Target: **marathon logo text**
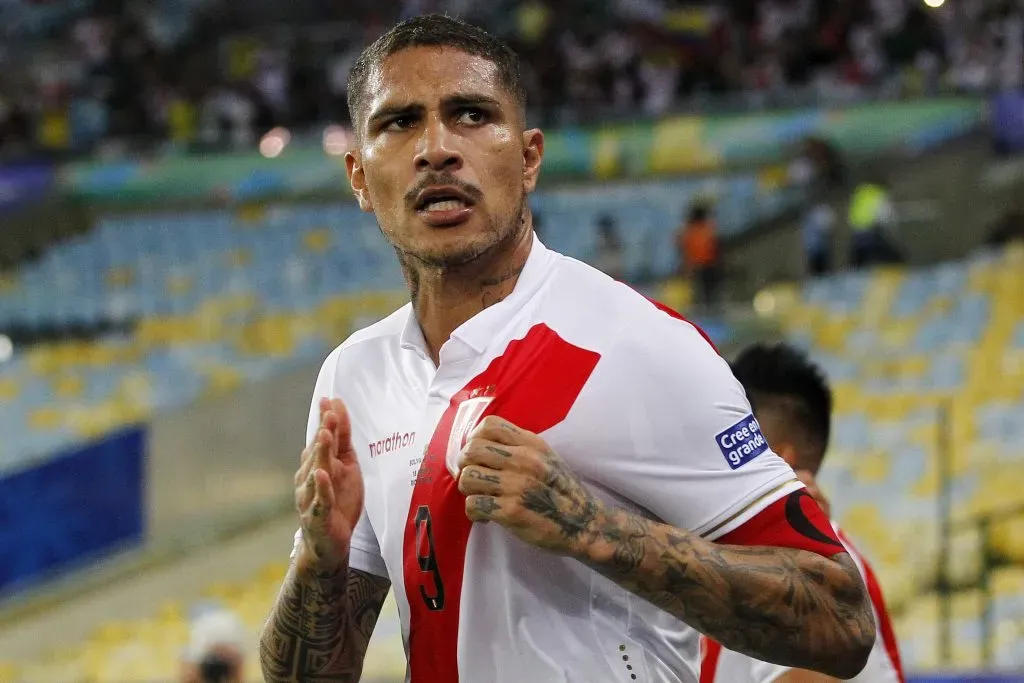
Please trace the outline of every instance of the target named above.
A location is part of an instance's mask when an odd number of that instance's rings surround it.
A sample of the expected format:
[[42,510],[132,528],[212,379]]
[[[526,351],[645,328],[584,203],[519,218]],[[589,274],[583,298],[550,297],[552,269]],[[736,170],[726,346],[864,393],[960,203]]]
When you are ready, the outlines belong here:
[[735,470],[770,449],[761,431],[759,424],[751,414],[716,436],[716,441],[731,469]]
[[416,432],[402,433],[395,432],[394,434],[388,437],[369,444],[370,457],[374,458],[412,445],[415,442]]

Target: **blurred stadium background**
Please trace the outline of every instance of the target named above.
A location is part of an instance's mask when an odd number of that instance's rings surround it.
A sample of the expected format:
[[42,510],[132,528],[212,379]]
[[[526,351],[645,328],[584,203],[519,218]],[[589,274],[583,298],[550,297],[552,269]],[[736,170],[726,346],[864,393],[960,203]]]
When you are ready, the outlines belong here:
[[[294,529],[290,481],[301,446],[310,393],[321,359],[349,333],[405,301],[400,273],[374,222],[350,202],[341,157],[349,142],[344,76],[358,51],[397,18],[433,10],[461,14],[505,36],[523,54],[535,121],[548,131],[543,188],[531,201],[547,244],[614,273],[700,322],[726,354],[755,339],[786,338],[806,348],[827,368],[838,396],[832,451],[821,480],[839,521],[875,563],[893,611],[905,663],[916,681],[1024,681],[1024,156],[1024,3],[1011,0],[537,0],[447,1],[5,0],[0,3],[0,601],[0,681],[15,683],[127,683],[177,680],[192,618],[216,606],[234,611],[254,641],[282,577]],[[708,206],[722,286],[704,301],[699,268],[688,262],[686,217],[695,205]],[[400,681],[405,665],[392,602],[374,636],[364,680]],[[260,680],[253,646],[246,679]],[[854,259],[867,234],[875,248]]]

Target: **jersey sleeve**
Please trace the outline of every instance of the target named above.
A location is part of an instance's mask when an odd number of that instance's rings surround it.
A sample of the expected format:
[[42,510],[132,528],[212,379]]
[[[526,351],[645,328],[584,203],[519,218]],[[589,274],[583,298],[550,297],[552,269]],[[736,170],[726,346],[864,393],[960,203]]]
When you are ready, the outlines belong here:
[[[350,568],[370,573],[387,579],[388,575],[381,553],[376,534],[364,508],[352,535],[349,563]],[[340,350],[336,350],[323,364],[316,383],[307,423],[305,445],[311,444],[318,430],[320,421],[319,412],[319,402],[322,397],[332,398],[336,397],[334,386],[337,369],[337,360]],[[301,529],[296,532],[292,558],[294,559],[301,537]]]
[[612,488],[666,523],[693,531],[713,541],[741,525],[773,502],[803,487],[790,467],[770,449],[756,421],[742,385],[734,377],[729,366],[699,330],[687,322],[655,309],[648,329],[628,334],[612,357],[602,391],[612,392],[623,415],[615,421],[626,434],[615,436],[621,456],[605,464]]

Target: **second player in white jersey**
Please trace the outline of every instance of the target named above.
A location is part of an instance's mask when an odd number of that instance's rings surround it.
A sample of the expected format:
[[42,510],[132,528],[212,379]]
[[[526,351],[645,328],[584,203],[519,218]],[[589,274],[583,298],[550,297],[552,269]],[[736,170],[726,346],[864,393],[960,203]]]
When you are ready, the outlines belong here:
[[[740,352],[733,364],[734,373],[743,385],[754,405],[755,413],[769,442],[812,488],[813,492],[825,507],[829,505],[813,480],[827,453],[830,432],[832,401],[831,390],[824,372],[797,348],[784,344],[754,344]],[[869,593],[878,636],[865,667],[856,677],[846,679],[860,683],[903,683],[904,679],[898,645],[880,585],[870,564],[833,522],[833,529],[855,562]],[[805,672],[759,660],[722,647],[706,637],[702,637],[701,683],[785,683],[789,681],[804,683],[836,680],[811,672]]]
[[[897,642],[882,593],[873,571],[867,561],[841,532],[834,522],[833,527],[857,565],[871,596],[873,615],[876,623],[878,636],[864,669],[856,676],[845,680],[855,683],[905,683]],[[700,683],[782,683],[793,668],[757,660],[742,654],[721,648],[718,644],[701,637],[701,666]],[[800,681],[809,681],[805,675]]]

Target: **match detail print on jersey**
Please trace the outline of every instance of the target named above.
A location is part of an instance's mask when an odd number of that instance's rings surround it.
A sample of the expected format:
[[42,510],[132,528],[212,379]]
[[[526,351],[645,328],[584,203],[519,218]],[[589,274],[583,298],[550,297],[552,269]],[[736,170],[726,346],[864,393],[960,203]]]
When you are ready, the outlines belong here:
[[[414,486],[404,538],[404,576],[409,608],[409,663],[412,683],[457,683],[459,679],[457,655],[460,604],[466,549],[472,525],[465,513],[465,497],[460,493],[448,465],[452,437],[460,450],[473,426],[489,414],[498,415],[531,432],[542,433],[564,420],[599,361],[600,354],[569,344],[545,324],[537,324],[523,338],[509,343],[504,353],[453,396],[428,445]],[[471,407],[459,409],[468,400]]]

